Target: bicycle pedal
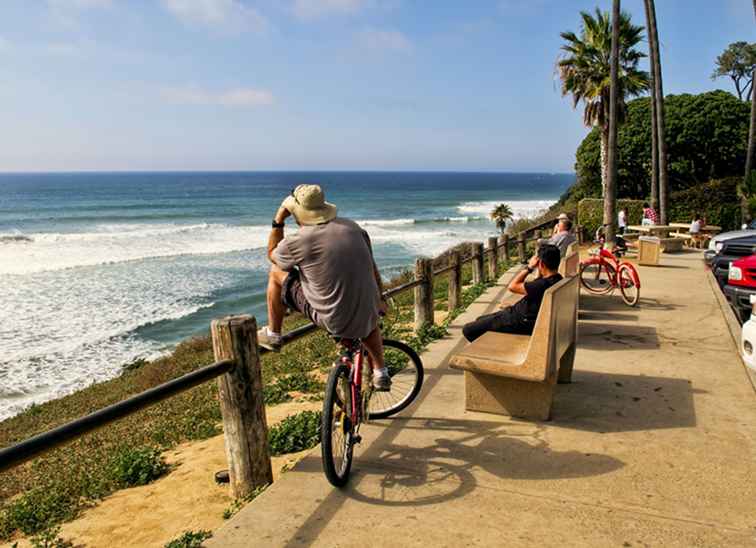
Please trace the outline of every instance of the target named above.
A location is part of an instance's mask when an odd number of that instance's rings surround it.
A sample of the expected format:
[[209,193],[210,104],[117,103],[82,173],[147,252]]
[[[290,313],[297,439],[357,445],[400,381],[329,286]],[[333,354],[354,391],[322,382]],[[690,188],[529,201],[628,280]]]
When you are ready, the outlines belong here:
[[362,439],[361,435],[358,435],[356,434],[352,436],[352,441],[354,444],[358,444],[361,443]]

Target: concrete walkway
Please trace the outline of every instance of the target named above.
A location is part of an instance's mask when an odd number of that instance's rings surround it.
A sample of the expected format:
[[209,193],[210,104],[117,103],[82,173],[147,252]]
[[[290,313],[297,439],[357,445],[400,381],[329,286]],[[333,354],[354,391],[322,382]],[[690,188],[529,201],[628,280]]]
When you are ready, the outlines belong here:
[[397,418],[377,422],[364,429],[363,444],[356,452],[351,484],[343,491],[332,488],[322,474],[319,447],[219,530],[206,545],[219,547],[306,546],[721,546],[756,546],[756,398],[705,275],[699,252],[663,256],[663,267],[639,269],[643,285],[639,308],[627,308],[618,297],[581,295],[580,334],[573,384],[559,386],[550,423],[534,423],[463,410],[463,375],[447,366],[448,355],[463,344],[459,325],[493,307],[504,291],[503,284],[491,289],[456,322],[449,337],[436,343],[423,356],[427,376],[420,400]]

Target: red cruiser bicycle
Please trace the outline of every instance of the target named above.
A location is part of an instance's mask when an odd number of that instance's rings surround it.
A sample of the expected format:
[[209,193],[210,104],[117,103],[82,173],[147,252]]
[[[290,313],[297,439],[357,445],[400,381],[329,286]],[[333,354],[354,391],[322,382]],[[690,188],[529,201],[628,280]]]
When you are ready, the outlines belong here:
[[390,392],[374,391],[372,387],[372,375],[366,348],[360,340],[340,340],[343,351],[331,370],[326,386],[321,428],[321,450],[324,472],[330,483],[338,488],[344,486],[348,481],[352,463],[354,446],[362,440],[359,432],[361,424],[372,418],[386,418],[406,408],[415,399],[421,388],[424,374],[421,360],[414,350],[402,342],[384,339],[384,359],[392,381]]
[[626,261],[622,261],[611,252],[600,247],[599,253],[592,257],[580,263],[580,282],[585,289],[594,294],[609,294],[619,287],[624,302],[629,306],[634,306],[639,302],[640,288],[640,280],[636,269],[633,264]]

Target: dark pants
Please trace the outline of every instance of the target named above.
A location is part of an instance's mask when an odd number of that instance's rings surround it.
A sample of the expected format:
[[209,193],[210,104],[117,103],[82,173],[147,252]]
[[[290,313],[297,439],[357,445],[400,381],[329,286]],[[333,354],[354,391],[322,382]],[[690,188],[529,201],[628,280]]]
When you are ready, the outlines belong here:
[[466,324],[463,328],[463,333],[466,339],[471,342],[478,338],[488,331],[503,333],[524,334],[528,335],[532,334],[534,325],[523,321],[513,311],[512,313],[511,307],[495,313],[481,316],[474,321]]

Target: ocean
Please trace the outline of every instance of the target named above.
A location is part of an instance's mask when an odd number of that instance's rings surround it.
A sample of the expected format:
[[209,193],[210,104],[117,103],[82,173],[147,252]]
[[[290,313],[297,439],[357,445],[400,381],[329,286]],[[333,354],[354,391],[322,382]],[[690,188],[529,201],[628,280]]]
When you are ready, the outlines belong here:
[[468,240],[481,241],[497,232],[487,215],[497,203],[507,202],[518,217],[535,215],[553,203],[574,180],[572,174],[335,172],[89,173],[0,175],[0,420],[12,416],[31,404],[43,402],[118,375],[124,364],[161,355],[182,339],[207,332],[211,318],[247,312],[265,321],[266,245],[272,216],[291,188],[305,181],[322,184],[328,200],[339,206],[339,214],[356,220],[370,233],[381,274],[388,278],[413,264],[415,256],[435,256],[453,244]]

